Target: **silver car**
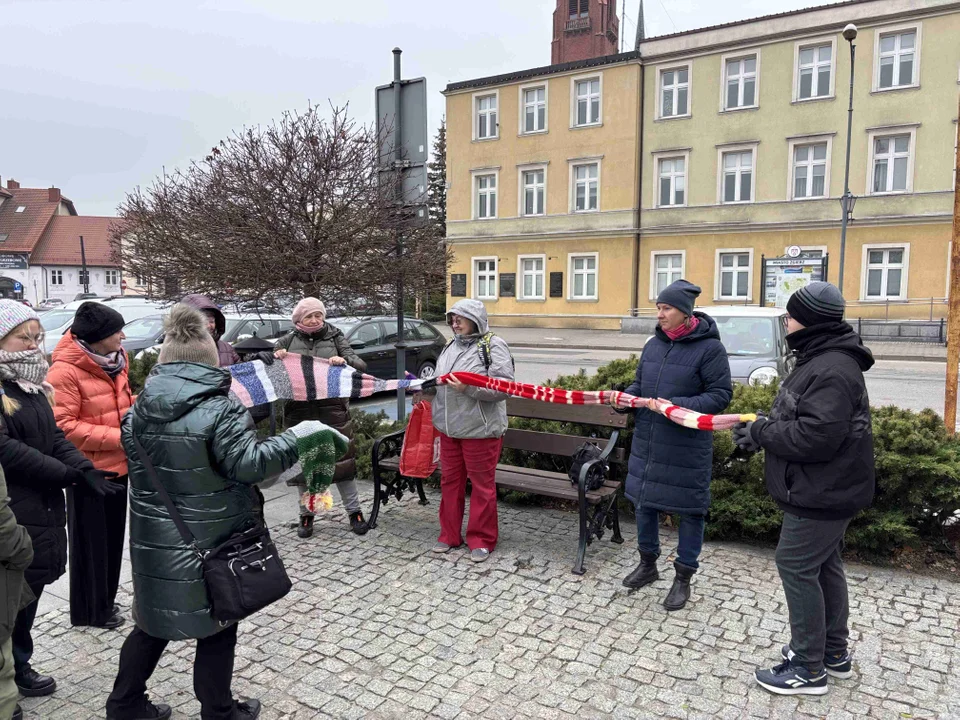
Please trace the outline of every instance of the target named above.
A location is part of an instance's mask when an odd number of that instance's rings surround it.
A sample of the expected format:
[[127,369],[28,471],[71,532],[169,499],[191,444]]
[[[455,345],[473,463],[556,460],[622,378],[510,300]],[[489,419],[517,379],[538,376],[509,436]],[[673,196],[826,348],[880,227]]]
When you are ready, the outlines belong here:
[[768,384],[776,379],[782,380],[791,372],[795,364],[795,359],[787,346],[784,319],[786,312],[783,308],[767,308],[743,306],[713,306],[703,310],[716,321],[722,342],[727,350],[733,381],[744,384]]

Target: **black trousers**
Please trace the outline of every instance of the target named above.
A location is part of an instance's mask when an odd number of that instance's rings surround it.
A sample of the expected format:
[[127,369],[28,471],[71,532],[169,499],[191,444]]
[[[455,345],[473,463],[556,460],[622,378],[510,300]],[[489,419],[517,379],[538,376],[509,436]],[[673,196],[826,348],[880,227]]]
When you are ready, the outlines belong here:
[[[75,626],[100,625],[110,618],[118,591],[125,537],[127,501],[127,493],[119,493],[101,498],[84,488],[76,487],[67,489],[68,533],[69,540],[70,614],[71,624]],[[125,476],[113,481],[125,485],[128,480]]]
[[[201,704],[201,720],[231,720],[234,716],[234,705],[231,688],[237,633],[237,623],[214,635],[198,640],[194,665],[194,688],[196,696]],[[108,699],[106,707],[109,716],[118,720],[137,717],[146,691],[146,683],[154,671],[169,641],[151,636],[136,627],[126,639],[121,650],[119,670],[113,690]]]
[[21,609],[17,614],[11,638],[16,676],[20,675],[29,667],[34,649],[34,645],[32,637],[32,628],[34,624],[38,608],[40,597],[45,587],[43,583],[29,586],[36,598],[33,602]]

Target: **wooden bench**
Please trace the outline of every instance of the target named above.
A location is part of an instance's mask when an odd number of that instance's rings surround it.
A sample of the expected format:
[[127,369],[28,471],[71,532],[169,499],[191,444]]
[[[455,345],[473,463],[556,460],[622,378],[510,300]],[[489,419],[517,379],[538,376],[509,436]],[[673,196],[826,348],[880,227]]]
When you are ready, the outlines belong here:
[[[588,475],[602,470],[599,459],[583,465],[578,487],[573,486],[567,474],[502,464],[497,465],[496,486],[500,488],[576,502],[579,509],[579,542],[573,573],[583,575],[586,547],[596,538],[601,539],[606,529],[612,530],[611,542],[623,543],[620,531],[617,500],[626,470],[626,458],[623,449],[615,447],[621,433],[627,427],[628,415],[616,413],[608,406],[562,405],[510,397],[507,401],[508,416],[514,417],[575,423],[613,429],[608,439],[514,429],[509,429],[504,438],[504,448],[570,458],[584,442],[592,442],[602,449],[602,458],[609,461],[609,472],[602,486],[593,491],[586,491]],[[403,477],[399,473],[399,458],[405,431],[399,431],[377,439],[372,448],[374,491],[374,505],[368,521],[370,528],[376,528],[380,507],[393,498],[399,501],[406,492],[418,492],[421,506],[428,504],[420,479]]]

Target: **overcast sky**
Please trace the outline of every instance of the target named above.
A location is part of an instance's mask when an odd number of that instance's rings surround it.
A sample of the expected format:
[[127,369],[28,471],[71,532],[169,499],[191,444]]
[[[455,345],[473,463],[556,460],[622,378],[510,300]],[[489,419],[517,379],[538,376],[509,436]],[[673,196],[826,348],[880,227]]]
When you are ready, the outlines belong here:
[[[392,47],[403,48],[403,77],[427,77],[431,137],[443,116],[444,100],[439,93],[447,83],[549,64],[553,0],[211,0],[0,0],[0,176],[33,187],[59,186],[83,215],[114,215],[119,202],[135,185],[147,185],[164,168],[173,169],[201,156],[235,128],[270,121],[285,110],[302,109],[310,102],[350,104],[352,115],[365,122],[373,122],[373,88],[392,79]],[[647,37],[824,3],[810,0],[743,0],[733,4],[712,0],[646,0]],[[626,38],[631,48],[640,0],[627,0]]]

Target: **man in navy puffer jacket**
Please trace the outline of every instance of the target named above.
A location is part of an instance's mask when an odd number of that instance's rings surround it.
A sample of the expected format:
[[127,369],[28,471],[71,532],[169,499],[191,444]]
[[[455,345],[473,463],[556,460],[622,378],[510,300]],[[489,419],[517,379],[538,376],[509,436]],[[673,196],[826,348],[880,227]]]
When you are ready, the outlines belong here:
[[[637,410],[625,493],[636,507],[640,565],[622,581],[625,586],[638,589],[659,579],[656,561],[659,556],[659,513],[681,515],[674,583],[663,603],[667,610],[679,610],[690,597],[690,579],[699,567],[698,558],[702,547],[705,517],[709,508],[713,439],[712,433],[679,426],[656,412],[652,408]],[[629,394],[650,399],[663,398],[676,405],[702,413],[721,413],[732,399],[731,374],[727,355],[714,320],[702,312],[693,312],[694,302],[701,292],[699,287],[681,279],[664,289],[657,298],[658,328],[644,347],[635,380],[625,391]]]

